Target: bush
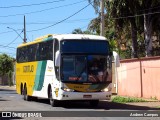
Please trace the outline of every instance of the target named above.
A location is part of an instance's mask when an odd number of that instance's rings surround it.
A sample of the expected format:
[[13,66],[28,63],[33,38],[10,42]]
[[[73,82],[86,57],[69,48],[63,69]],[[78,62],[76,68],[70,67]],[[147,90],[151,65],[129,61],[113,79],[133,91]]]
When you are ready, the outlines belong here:
[[125,97],[117,96],[113,98],[112,101],[112,102],[121,103],[135,102],[146,102],[146,100],[137,98]]

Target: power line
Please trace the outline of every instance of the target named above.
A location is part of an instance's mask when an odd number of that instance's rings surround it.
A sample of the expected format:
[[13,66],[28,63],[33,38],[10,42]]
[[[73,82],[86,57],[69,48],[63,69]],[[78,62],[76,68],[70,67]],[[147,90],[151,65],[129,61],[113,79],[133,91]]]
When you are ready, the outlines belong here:
[[[4,34],[13,32],[13,29],[12,31],[8,31],[2,32],[0,34]],[[17,29],[16,31],[23,30],[21,29]]]
[[[160,12],[153,12],[153,13],[143,13],[143,14],[139,14],[139,15],[133,15],[133,16],[116,17],[111,19],[124,19],[124,18],[132,18],[132,17],[144,16],[144,15],[157,14],[160,13]],[[6,33],[9,33],[14,31],[5,31],[5,32],[2,32],[0,34],[6,34]],[[45,23],[35,23],[35,24],[45,24]],[[17,31],[21,30],[21,29],[17,29]],[[34,24],[34,23],[30,23],[30,24]],[[0,24],[3,24],[3,23],[0,23]],[[28,32],[30,32],[29,30]],[[77,21],[78,21],[78,20]],[[64,22],[64,21],[63,21]],[[71,21],[70,21],[71,22]],[[5,24],[5,23],[4,23]],[[7,24],[7,23],[6,24]],[[14,24],[14,23],[13,23]],[[55,24],[56,24],[56,23]]]
[[143,11],[152,10],[153,9],[160,8],[160,6],[156,6],[151,8],[140,10],[138,10],[138,12]]
[[19,38],[19,37],[18,35],[15,39],[6,45],[7,46],[11,44]]
[[56,0],[58,1],[53,1],[41,3],[29,4],[24,5],[10,6],[0,7],[0,9],[11,8],[24,7],[36,6],[40,5],[44,5],[53,3],[57,2],[66,1],[64,0]]
[[[57,21],[48,21],[40,22],[36,21],[38,22],[27,22],[26,25],[33,25],[36,24],[34,25],[38,24],[36,25],[43,24],[52,24],[56,22]],[[94,18],[88,18],[84,19],[78,19],[65,21],[65,23],[70,23],[84,21],[91,20]],[[12,22],[8,23],[4,22],[5,23],[0,22],[0,24],[2,24],[7,25],[5,24],[9,25],[8,24],[12,25],[13,23],[13,25],[17,24],[21,24],[20,25],[24,23],[18,22]]]
[[[49,28],[61,23],[74,16],[86,8],[90,5],[90,3],[84,7],[73,14],[62,20],[52,25],[42,28],[34,30],[28,31],[26,32],[30,32],[37,31]],[[0,45],[0,47],[7,48],[17,49],[14,47],[9,47],[8,45],[4,46],[5,45]],[[14,41],[18,38],[15,39],[9,44],[13,43],[13,41]]]
[[16,42],[12,43],[12,45],[17,44],[22,44],[22,42]]
[[138,14],[130,16],[126,16],[122,17],[112,18],[113,19],[120,19],[129,18],[138,17],[146,15],[151,15],[160,13],[160,12],[154,12],[152,13],[148,13]]
[[1,16],[0,17],[10,17],[17,16],[21,16],[24,15],[22,16],[30,14],[38,13],[46,11],[55,9],[63,7],[65,7],[77,4],[81,3],[87,0],[82,0],[82,1],[69,4],[64,5],[51,8],[41,10],[32,12],[22,13],[9,15]]
[[5,48],[16,49],[15,47],[6,46],[2,45],[0,45],[0,47]]
[[27,41],[28,39],[30,43],[31,41],[30,39],[27,34]]
[[48,26],[38,29],[27,31],[28,32],[33,32],[42,30],[52,27],[65,21],[74,16],[86,8],[90,5],[90,3],[84,7],[73,14],[58,22],[56,22],[56,23],[49,26]]
[[12,41],[5,46],[8,46],[17,40],[20,36],[23,31],[23,29],[19,35],[18,33],[18,36]]
[[[90,2],[89,4],[75,13],[68,17],[52,25],[42,28],[34,30],[26,31],[28,32],[32,32],[41,30],[49,28],[61,23],[72,17],[77,14],[90,5]],[[154,12],[152,13],[142,14],[131,16],[122,17],[114,18],[111,19],[120,19],[129,18],[141,16],[147,15],[156,14],[160,13],[160,12]]]
[[[22,39],[23,39],[19,33],[14,29],[10,27],[7,27],[7,28],[12,30]],[[23,30],[22,31],[23,33]]]
[[[91,20],[95,18],[86,18],[86,19],[75,19],[75,20],[68,20],[68,21],[66,21],[66,22],[68,22],[68,23],[79,22],[79,21]],[[33,21],[32,23],[26,23],[28,25],[28,24],[37,24],[38,25],[38,24],[52,24],[55,23],[55,21],[52,22],[50,21],[47,22],[46,20],[45,22],[36,22],[34,23]],[[23,23],[15,23],[13,22],[13,23],[0,23],[0,24],[14,24],[15,25],[15,24],[23,24]],[[2,32],[0,34],[7,34],[7,33],[10,33],[14,31],[5,31],[5,32]],[[21,29],[17,29],[16,31],[20,31]],[[65,22],[65,21],[64,22]]]
[[86,29],[84,28],[88,27],[88,24],[86,25],[81,27],[80,29]]

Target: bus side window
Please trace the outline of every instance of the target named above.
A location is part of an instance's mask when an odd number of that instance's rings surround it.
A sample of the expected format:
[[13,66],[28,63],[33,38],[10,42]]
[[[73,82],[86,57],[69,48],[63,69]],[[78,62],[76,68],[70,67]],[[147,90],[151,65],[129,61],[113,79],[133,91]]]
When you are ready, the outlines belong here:
[[27,56],[26,52],[27,54],[26,47],[23,47],[19,49],[20,55],[19,54],[20,58],[19,56],[19,62],[23,63],[21,62],[28,62],[26,61],[27,57]]
[[45,48],[46,50],[45,43],[40,43],[40,60],[45,60],[47,52],[46,54],[45,52]]
[[55,64],[56,52],[59,51],[59,43],[57,39],[55,39],[54,42],[54,60],[55,74],[57,79],[59,80],[59,72],[60,66],[56,66]]
[[47,41],[45,42],[39,43],[38,47],[37,45],[38,49],[37,58],[39,61],[44,60],[53,60],[53,42],[51,41]]
[[31,62],[36,60],[36,44],[35,44],[28,46],[28,62]]
[[46,50],[47,55],[47,59],[50,60],[54,61],[53,60],[53,41],[48,41],[46,47],[47,45],[47,52]]

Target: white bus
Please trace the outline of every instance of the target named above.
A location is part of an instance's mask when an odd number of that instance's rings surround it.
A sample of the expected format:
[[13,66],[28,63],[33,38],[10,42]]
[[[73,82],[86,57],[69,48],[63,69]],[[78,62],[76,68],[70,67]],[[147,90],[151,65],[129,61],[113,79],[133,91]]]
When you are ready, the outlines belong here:
[[111,93],[112,73],[112,56],[109,44],[106,38],[104,37],[92,35],[70,34],[63,34],[61,35],[47,35],[39,38],[32,42],[26,43],[21,44],[17,49],[16,77],[16,85],[17,93],[24,95],[24,100],[29,100],[34,97],[46,98],[50,100],[50,104],[53,106],[57,105],[59,101],[68,100],[74,100],[89,101],[92,106],[97,106],[100,100],[109,100],[111,97],[112,91]]

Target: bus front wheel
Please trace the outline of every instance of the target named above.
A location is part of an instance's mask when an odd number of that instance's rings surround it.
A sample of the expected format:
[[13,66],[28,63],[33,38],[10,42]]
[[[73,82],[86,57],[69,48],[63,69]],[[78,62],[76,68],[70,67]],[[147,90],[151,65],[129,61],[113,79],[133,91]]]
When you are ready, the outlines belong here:
[[92,107],[97,107],[99,103],[99,100],[92,100],[91,99],[90,104]]
[[49,98],[50,104],[52,107],[56,107],[58,103],[58,101],[53,99],[52,93],[52,89],[50,88],[49,94]]

